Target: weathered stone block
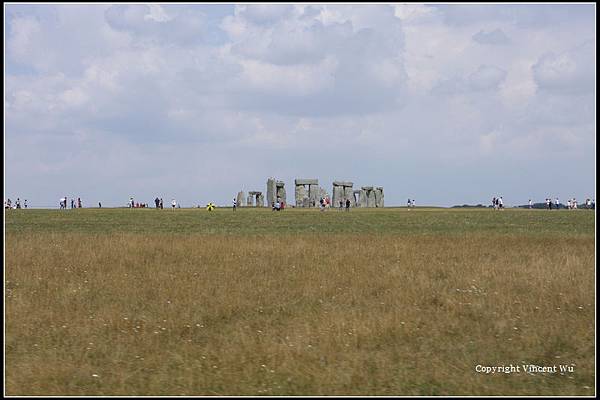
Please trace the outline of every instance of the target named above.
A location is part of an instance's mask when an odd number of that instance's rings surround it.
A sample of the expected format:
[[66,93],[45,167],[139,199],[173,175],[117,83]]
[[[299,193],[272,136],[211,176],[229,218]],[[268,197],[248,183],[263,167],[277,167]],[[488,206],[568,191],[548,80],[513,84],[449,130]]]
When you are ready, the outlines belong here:
[[295,185],[318,185],[318,179],[295,179]]

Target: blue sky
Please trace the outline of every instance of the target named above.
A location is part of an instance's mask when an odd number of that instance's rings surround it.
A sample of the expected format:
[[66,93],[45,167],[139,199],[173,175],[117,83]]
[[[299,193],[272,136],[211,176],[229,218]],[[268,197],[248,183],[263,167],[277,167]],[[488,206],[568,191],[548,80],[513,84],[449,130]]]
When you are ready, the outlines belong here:
[[404,205],[409,197],[419,205],[487,204],[494,195],[503,196],[507,205],[525,204],[528,199],[595,197],[596,5],[590,4],[439,5],[435,4],[147,4],[6,4],[4,5],[5,49],[5,198],[27,198],[29,206],[56,207],[61,196],[81,197],[85,205],[122,206],[131,197],[150,204],[156,195],[189,206],[211,202],[229,205],[237,191],[265,190],[268,176],[285,181],[289,200],[293,199],[294,178],[316,178],[330,194],[333,180],[353,181],[355,186],[384,186],[386,205]]

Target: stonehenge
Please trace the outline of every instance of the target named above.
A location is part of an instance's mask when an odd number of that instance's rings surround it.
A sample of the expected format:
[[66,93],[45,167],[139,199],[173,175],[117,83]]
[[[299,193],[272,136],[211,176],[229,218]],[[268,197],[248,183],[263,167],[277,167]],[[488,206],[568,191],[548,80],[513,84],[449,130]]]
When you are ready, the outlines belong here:
[[286,193],[284,185],[285,185],[283,181],[277,181],[273,178],[269,178],[267,181],[267,202],[268,206],[272,206],[278,200],[282,201],[287,205]]
[[[362,186],[360,190],[353,190],[353,182],[345,181],[333,181],[333,189],[332,206],[338,207],[341,200],[344,204],[344,208],[346,200],[350,200],[351,207],[372,208],[384,208],[384,196],[383,187],[366,186]],[[328,193],[318,185],[318,179],[301,179],[299,178],[294,180],[295,192],[295,207],[305,208],[314,207],[318,207],[320,199],[328,197]],[[271,177],[267,179],[267,204],[270,208],[277,200],[282,201],[287,205],[287,199],[285,187],[285,183]],[[244,192],[240,191],[237,195],[237,205],[251,207],[264,207],[264,199],[263,192],[257,191],[249,191],[246,200],[244,197]]]

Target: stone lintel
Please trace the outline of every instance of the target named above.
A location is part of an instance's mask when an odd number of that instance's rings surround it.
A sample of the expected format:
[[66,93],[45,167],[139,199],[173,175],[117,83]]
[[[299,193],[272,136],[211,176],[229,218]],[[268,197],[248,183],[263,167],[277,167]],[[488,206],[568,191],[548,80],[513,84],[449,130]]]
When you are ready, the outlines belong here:
[[371,191],[369,190],[373,190],[373,186],[364,186],[362,187],[361,188],[361,189]]
[[301,185],[318,185],[318,179],[295,179],[295,184],[296,186]]
[[334,181],[333,184],[333,186],[353,186],[353,182],[343,181]]

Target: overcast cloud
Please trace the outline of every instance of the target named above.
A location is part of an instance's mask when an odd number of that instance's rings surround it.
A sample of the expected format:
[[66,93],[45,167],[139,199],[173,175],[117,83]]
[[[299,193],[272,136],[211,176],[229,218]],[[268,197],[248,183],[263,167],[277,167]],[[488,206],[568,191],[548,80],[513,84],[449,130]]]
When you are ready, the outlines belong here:
[[156,195],[189,206],[214,202],[227,206],[238,191],[265,190],[268,176],[285,181],[289,203],[293,202],[293,179],[316,178],[330,193],[332,180],[352,180],[355,186],[384,186],[386,205],[404,205],[409,197],[419,205],[488,204],[492,196],[502,195],[509,206],[554,197],[595,198],[595,143],[596,46],[595,4],[465,5],[408,4],[341,5],[107,4],[5,4],[5,197],[27,199],[30,206],[57,207],[60,196],[81,197],[85,206],[122,206],[131,197],[150,204]]

